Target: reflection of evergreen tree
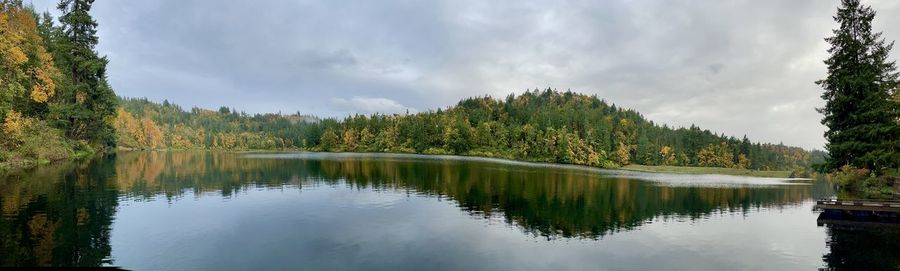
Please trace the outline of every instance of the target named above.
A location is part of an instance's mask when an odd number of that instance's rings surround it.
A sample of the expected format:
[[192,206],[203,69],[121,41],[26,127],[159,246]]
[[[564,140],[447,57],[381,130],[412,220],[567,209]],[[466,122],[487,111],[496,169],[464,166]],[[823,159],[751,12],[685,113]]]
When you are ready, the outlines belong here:
[[900,229],[895,228],[861,227],[833,225],[827,225],[828,239],[827,243],[830,250],[823,258],[829,270],[866,270],[870,271],[887,270],[900,270]]
[[106,158],[92,161],[81,167],[68,166],[52,169],[40,169],[26,175],[9,177],[4,181],[0,201],[3,205],[4,216],[0,223],[0,234],[2,238],[0,264],[5,265],[95,266],[108,263],[111,250],[109,239],[110,228],[117,204],[117,192],[111,178],[115,175],[114,158]]

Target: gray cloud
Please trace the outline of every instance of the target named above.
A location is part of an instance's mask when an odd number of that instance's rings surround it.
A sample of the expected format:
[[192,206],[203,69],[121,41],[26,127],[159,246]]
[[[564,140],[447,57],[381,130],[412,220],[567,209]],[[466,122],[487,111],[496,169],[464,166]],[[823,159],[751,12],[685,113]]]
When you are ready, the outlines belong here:
[[[663,0],[639,1],[401,1],[229,1],[164,0],[158,1],[96,1],[93,13],[100,24],[98,49],[110,57],[109,81],[120,95],[170,101],[186,106],[216,107],[224,105],[252,112],[300,112],[339,117],[353,113],[446,107],[462,98],[487,94],[500,97],[527,89],[551,87],[597,95],[622,106],[634,108],[656,122],[677,126],[697,125],[726,135],[747,135],[753,140],[819,148],[825,143],[815,108],[822,105],[819,88],[812,82],[823,77],[827,45],[823,40],[835,25],[831,18],[838,1],[802,0],[725,1]],[[890,40],[900,39],[900,2],[891,0],[865,1],[879,12],[874,25]],[[34,1],[37,10],[53,9],[55,0]]]
[[393,114],[417,113],[416,109],[405,106],[393,100],[385,98],[379,98],[361,97],[357,96],[350,99],[340,98],[332,98],[331,101],[337,108],[351,112],[354,112],[366,114],[378,113]]
[[709,67],[710,71],[714,74],[719,74],[717,73],[721,72],[724,67],[724,65],[720,63],[716,63],[709,65]]

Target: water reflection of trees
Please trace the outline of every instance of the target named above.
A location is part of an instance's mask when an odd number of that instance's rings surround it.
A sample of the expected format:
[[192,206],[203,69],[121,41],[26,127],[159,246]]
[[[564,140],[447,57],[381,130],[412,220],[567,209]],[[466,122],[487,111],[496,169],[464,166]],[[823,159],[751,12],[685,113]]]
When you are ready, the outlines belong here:
[[28,172],[0,178],[0,200],[3,216],[0,220],[0,265],[51,266],[97,266],[108,262],[111,249],[109,242],[110,226],[118,203],[115,183],[111,181],[114,173],[114,159],[99,159],[79,165],[68,164],[51,167],[44,167]]
[[[255,187],[298,187],[320,185],[347,186],[353,189],[398,190],[430,197],[446,197],[456,202],[460,208],[473,216],[499,217],[529,233],[549,237],[574,237],[597,238],[615,231],[631,229],[656,218],[694,219],[718,212],[746,212],[759,208],[774,208],[797,203],[828,190],[828,186],[795,186],[764,188],[715,188],[658,186],[651,183],[607,178],[575,169],[527,167],[478,161],[418,160],[391,158],[348,157],[336,159],[248,159],[232,154],[204,152],[133,152],[83,163],[47,167],[0,179],[0,205],[3,215],[0,225],[0,265],[67,265],[94,266],[110,263],[110,228],[120,196],[139,200],[160,197],[177,198],[189,194],[215,194],[230,197]],[[846,252],[834,250],[825,260],[836,265]],[[831,234],[834,243],[854,243],[854,238],[842,238],[841,232]]]
[[178,197],[188,190],[197,195],[206,192],[220,192],[224,197],[251,186],[313,185],[318,184],[347,185],[356,188],[391,189],[405,190],[424,195],[448,197],[456,201],[461,209],[475,216],[498,216],[530,233],[551,237],[579,237],[596,238],[613,231],[630,229],[655,218],[698,218],[720,211],[746,212],[758,208],[778,208],[787,204],[795,204],[811,197],[810,186],[789,186],[762,188],[738,187],[723,188],[658,186],[651,183],[608,178],[575,169],[526,167],[477,161],[422,160],[387,158],[346,157],[338,159],[246,159],[232,154],[184,152],[120,153],[116,167],[118,188],[132,197],[151,197],[162,194],[168,197]]
[[882,225],[872,226],[848,224],[844,225],[836,225],[830,224],[826,226],[828,235],[827,244],[829,250],[823,258],[828,270],[866,270],[870,271],[885,270],[900,270],[900,229],[895,225]]

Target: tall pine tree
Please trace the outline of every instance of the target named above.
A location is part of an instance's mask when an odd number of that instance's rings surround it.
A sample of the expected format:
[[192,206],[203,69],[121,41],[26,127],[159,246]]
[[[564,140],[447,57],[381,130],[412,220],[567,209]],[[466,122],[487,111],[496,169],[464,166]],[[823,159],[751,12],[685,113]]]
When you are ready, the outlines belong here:
[[96,34],[97,23],[89,14],[93,0],[61,0],[57,6],[63,15],[59,18],[61,31],[54,38],[52,49],[58,67],[62,73],[66,74],[64,83],[60,85],[60,89],[53,112],[61,127],[65,129],[69,138],[84,140],[96,145],[111,146],[115,145],[115,133],[111,124],[111,119],[115,114],[117,99],[106,79],[106,67],[108,60],[104,57],[100,57],[94,49],[99,40]]
[[833,31],[833,36],[824,39],[832,45],[828,51],[831,55],[826,61],[828,73],[827,78],[816,82],[826,90],[821,97],[827,102],[825,106],[818,111],[824,115],[822,122],[828,129],[824,134],[828,142],[826,147],[830,155],[828,166],[833,169],[846,165],[866,168],[879,171],[900,166],[900,156],[898,146],[900,139],[900,125],[898,125],[898,102],[891,97],[896,90],[898,76],[894,62],[887,59],[894,42],[886,43],[881,34],[872,32],[872,22],[876,12],[869,7],[862,5],[859,0],[843,0],[834,19],[841,26]]

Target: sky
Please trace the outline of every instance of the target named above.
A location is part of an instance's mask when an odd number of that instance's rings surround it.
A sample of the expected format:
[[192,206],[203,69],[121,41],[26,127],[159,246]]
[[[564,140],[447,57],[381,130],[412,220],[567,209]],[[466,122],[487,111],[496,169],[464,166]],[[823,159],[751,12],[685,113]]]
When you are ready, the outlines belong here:
[[[184,107],[217,108],[224,105],[251,113],[282,112],[341,117],[353,114],[419,112],[452,106],[464,98],[488,95],[498,98],[536,88],[594,94],[618,106],[635,109],[651,120],[677,127],[695,125],[714,132],[740,138],[744,135],[755,141],[822,149],[825,143],[821,115],[814,110],[824,104],[815,81],[824,78],[828,44],[823,40],[836,26],[832,18],[839,0],[733,0],[717,1],[671,0],[551,1],[399,0],[365,1],[341,0],[281,0],[233,1],[159,0],[155,1],[96,1],[91,13],[99,24],[97,50],[109,58],[108,80],[118,95],[171,101]],[[863,0],[878,12],[873,25],[888,41],[900,39],[900,0]],[[32,0],[36,10],[54,12],[56,0]],[[896,49],[891,57],[896,60],[900,54]]]

